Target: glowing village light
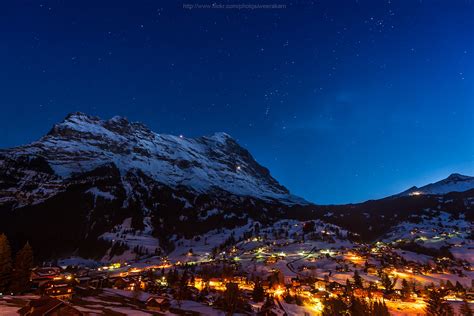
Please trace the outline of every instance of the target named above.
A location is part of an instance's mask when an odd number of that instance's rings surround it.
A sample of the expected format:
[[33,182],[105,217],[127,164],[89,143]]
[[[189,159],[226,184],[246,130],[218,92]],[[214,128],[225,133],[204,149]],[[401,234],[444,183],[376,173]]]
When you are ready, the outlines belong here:
[[285,291],[284,291],[279,285],[277,289],[275,289],[274,294],[275,296],[279,297],[284,294]]

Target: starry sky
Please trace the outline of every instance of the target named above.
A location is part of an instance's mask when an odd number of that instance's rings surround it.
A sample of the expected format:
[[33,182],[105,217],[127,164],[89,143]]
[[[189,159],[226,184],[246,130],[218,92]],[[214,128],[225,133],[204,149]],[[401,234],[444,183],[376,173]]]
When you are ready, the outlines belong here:
[[[441,179],[455,171],[474,176],[474,2],[465,0],[447,1],[384,0],[364,1],[338,0],[294,2],[286,1],[200,1],[196,0],[150,1],[31,1],[4,2],[0,11],[0,148],[12,147],[36,140],[70,112],[79,111],[105,118],[119,115],[144,123],[158,133],[181,134],[192,137],[226,131],[249,150],[260,163],[270,169],[274,177],[296,194],[316,203],[344,203],[384,197],[415,185],[421,185]],[[202,7],[211,4],[276,4],[281,6],[261,8]]]

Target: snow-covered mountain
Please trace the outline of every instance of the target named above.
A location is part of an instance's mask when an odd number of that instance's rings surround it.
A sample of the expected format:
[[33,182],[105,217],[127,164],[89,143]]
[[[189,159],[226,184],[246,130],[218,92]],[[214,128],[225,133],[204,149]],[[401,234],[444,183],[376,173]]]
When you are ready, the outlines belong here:
[[456,173],[454,173],[446,178],[437,182],[426,185],[418,188],[419,187],[414,186],[407,190],[395,196],[406,196],[429,195],[441,195],[446,194],[452,192],[462,192],[474,189],[474,177],[463,175]]
[[288,203],[306,203],[303,199],[290,195],[287,189],[281,185],[272,177],[267,169],[258,164],[247,150],[238,145],[236,141],[225,133],[217,133],[211,136],[188,138],[154,133],[141,123],[133,123],[122,117],[114,117],[109,120],[104,120],[81,113],[74,113],[67,116],[64,121],[55,125],[49,133],[38,141],[28,145],[2,151],[0,153],[11,158],[20,157],[40,157],[45,159],[56,175],[63,179],[70,178],[76,174],[87,172],[108,164],[114,164],[123,176],[131,171],[138,170],[161,184],[174,188],[185,187],[198,193],[206,193],[216,189],[242,196],[250,196],[266,200],[274,199]]
[[120,117],[104,120],[81,113],[73,113],[54,126],[49,133],[37,141],[30,144],[0,151],[0,232],[6,233],[15,248],[29,240],[39,258],[60,257],[66,255],[101,258],[127,253],[132,256],[147,253],[171,253],[180,240],[196,240],[215,230],[231,230],[256,222],[270,226],[283,219],[300,220],[323,220],[355,233],[363,239],[374,240],[401,223],[419,219],[427,209],[447,212],[454,215],[466,214],[466,221],[472,222],[472,208],[474,204],[474,191],[473,178],[455,174],[442,181],[419,188],[413,188],[390,198],[349,205],[315,205],[291,194],[271,176],[268,170],[256,162],[252,155],[227,134],[220,133],[210,136],[194,138],[157,134],[142,124],[130,122]]
[[[0,232],[6,232],[12,239],[21,240],[29,239],[44,257],[56,255],[50,251],[66,253],[95,249],[103,242],[103,251],[115,246],[117,238],[113,237],[120,233],[128,235],[133,239],[148,240],[148,249],[159,251],[169,251],[173,246],[170,242],[171,238],[191,237],[214,229],[245,224],[249,220],[269,222],[281,217],[292,208],[310,204],[303,199],[293,195],[273,178],[268,170],[256,162],[252,155],[227,134],[219,133],[209,136],[194,138],[157,134],[142,124],[130,122],[120,117],[104,120],[81,113],[73,113],[54,126],[49,133],[37,141],[30,144],[0,151]],[[57,240],[54,250],[45,246],[52,240]],[[86,256],[100,254],[96,252],[82,254]]]

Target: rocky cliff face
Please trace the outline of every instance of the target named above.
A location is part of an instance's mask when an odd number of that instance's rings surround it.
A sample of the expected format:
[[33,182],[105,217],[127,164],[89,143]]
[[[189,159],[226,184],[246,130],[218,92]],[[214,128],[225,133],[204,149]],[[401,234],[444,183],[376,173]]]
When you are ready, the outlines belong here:
[[207,193],[213,190],[218,190],[241,196],[248,196],[268,200],[284,200],[290,203],[300,203],[304,201],[293,196],[271,176],[268,170],[256,162],[248,151],[240,146],[235,140],[225,133],[217,133],[209,137],[189,138],[154,133],[141,123],[132,123],[121,117],[115,117],[109,120],[103,120],[80,113],[72,113],[62,122],[55,125],[49,133],[38,141],[31,144],[3,151],[4,156],[14,159],[39,159],[46,161],[45,168],[49,165],[55,175],[62,179],[67,179],[77,174],[88,172],[107,164],[114,164],[122,175],[132,172],[141,172],[157,182],[174,188],[184,187],[197,193]]
[[[249,218],[265,221],[277,217],[291,206],[309,204],[302,199],[292,195],[270,175],[269,171],[254,160],[250,153],[224,132],[196,139],[154,133],[142,124],[130,122],[123,118],[115,117],[109,120],[103,120],[80,113],[72,113],[64,121],[55,125],[48,134],[32,144],[0,151],[0,212],[3,219],[0,229],[16,236],[18,240],[31,239],[45,256],[66,254],[75,251],[86,251],[99,240],[126,221],[131,231],[156,242],[148,248],[163,252],[171,247],[170,236],[183,234],[192,235],[219,227],[245,223]],[[60,245],[52,254],[47,248],[43,250],[43,244],[55,240]],[[113,241],[109,240],[103,246],[106,250]]]

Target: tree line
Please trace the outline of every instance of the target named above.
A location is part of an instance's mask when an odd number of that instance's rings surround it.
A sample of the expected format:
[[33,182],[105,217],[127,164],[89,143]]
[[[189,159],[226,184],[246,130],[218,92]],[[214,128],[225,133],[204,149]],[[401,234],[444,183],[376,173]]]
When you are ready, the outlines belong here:
[[33,266],[33,252],[31,247],[28,242],[17,252],[13,261],[11,248],[8,240],[6,234],[0,234],[0,294],[11,293],[18,294],[27,291],[30,287],[30,280],[31,270]]

